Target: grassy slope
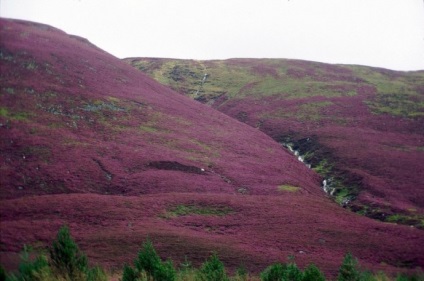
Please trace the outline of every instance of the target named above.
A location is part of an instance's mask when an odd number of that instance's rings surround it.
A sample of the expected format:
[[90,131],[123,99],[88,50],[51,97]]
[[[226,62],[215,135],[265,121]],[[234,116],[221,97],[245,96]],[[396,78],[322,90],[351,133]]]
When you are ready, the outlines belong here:
[[[348,204],[351,209],[375,218],[424,227],[424,179],[419,172],[424,169],[424,72],[399,72],[362,66],[332,65],[302,61],[270,59],[235,59],[223,61],[192,61],[167,59],[131,58],[126,61],[161,82],[186,95],[208,104],[222,112],[260,129],[279,141],[289,140],[308,154],[308,159],[314,168],[325,176],[335,178],[336,200],[341,203],[349,199],[358,199]],[[207,80],[197,95],[204,73],[208,74]],[[310,144],[301,143],[309,138]]]
[[[355,215],[340,208],[324,196],[319,186],[319,177],[295,159],[279,145],[260,131],[176,93],[80,38],[68,35],[52,27],[20,21],[1,20],[0,61],[1,65],[0,90],[1,224],[0,233],[1,261],[10,265],[24,243],[42,249],[50,243],[61,224],[68,224],[78,243],[92,261],[113,267],[121,267],[123,263],[132,261],[141,242],[149,235],[162,255],[181,262],[186,254],[197,265],[215,249],[232,270],[241,263],[257,271],[275,261],[285,261],[288,255],[295,255],[299,265],[315,262],[329,274],[334,274],[345,252],[352,251],[366,267],[394,270],[399,266],[407,270],[424,264],[424,251],[417,251],[417,245],[424,245],[423,232],[412,228],[379,222]],[[296,187],[288,191],[280,186]]]

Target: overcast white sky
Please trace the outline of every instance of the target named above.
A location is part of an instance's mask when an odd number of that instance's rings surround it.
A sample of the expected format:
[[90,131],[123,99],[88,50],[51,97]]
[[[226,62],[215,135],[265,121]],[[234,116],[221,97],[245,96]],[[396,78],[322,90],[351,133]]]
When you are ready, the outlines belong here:
[[265,58],[292,58],[333,63],[358,64],[382,67],[399,70],[424,70],[424,0],[418,0],[162,0],[4,0],[0,0],[0,17],[24,19],[48,24],[61,29],[68,33],[84,37],[101,48],[120,58],[140,56],[147,57],[161,57],[195,59],[222,59],[238,57]]

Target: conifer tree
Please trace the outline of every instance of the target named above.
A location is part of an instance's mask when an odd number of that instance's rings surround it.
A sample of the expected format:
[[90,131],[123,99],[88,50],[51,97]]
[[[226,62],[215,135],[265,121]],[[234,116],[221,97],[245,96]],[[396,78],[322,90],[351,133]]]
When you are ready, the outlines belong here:
[[357,259],[352,256],[351,253],[347,253],[344,258],[342,264],[339,269],[338,281],[360,281],[360,271],[358,267],[358,263]]

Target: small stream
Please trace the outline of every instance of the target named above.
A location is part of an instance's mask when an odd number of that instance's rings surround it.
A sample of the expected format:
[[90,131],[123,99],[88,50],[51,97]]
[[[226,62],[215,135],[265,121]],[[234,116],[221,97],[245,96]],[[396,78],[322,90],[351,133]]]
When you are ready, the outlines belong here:
[[[302,155],[299,150],[294,149],[293,145],[292,143],[288,143],[282,142],[281,145],[286,148],[293,154],[295,155],[298,160],[299,161],[306,165],[309,169],[312,169],[312,165],[306,161],[305,160],[305,155]],[[332,178],[327,178],[329,179],[324,179],[321,186],[325,193],[333,197],[336,191],[336,188],[332,186]]]

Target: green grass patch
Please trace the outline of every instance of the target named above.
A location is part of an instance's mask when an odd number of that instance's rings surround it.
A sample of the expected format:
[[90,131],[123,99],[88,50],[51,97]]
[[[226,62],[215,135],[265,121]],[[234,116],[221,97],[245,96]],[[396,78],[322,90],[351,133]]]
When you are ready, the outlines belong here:
[[320,161],[317,166],[313,167],[312,169],[317,173],[324,177],[326,177],[330,175],[333,168],[333,165],[328,163],[329,162],[325,159],[324,159]]
[[140,126],[139,129],[144,132],[150,133],[154,133],[158,131],[158,129],[153,127],[147,126]]
[[389,216],[384,220],[387,222],[402,224],[407,225],[412,225],[416,227],[421,229],[424,228],[424,216],[417,214],[394,214]]
[[7,117],[9,113],[8,114],[8,109],[3,107],[1,107],[0,110],[0,116],[3,117]]
[[295,186],[289,185],[279,185],[277,189],[279,190],[277,191],[280,191],[295,192],[299,191],[300,188]]
[[424,116],[424,98],[413,94],[403,93],[391,93],[387,94],[379,94],[374,101],[367,101],[365,102],[371,109],[374,113],[379,114],[387,114],[404,117],[413,118],[420,117]]
[[28,120],[29,114],[24,112],[20,112],[16,113],[10,116],[12,120],[26,121]]
[[342,187],[344,188],[337,189],[335,196],[335,200],[338,204],[342,204],[344,203],[346,199],[350,197],[352,193],[348,188]]
[[[322,102],[311,102],[303,104],[297,107],[297,109],[290,111],[285,110],[287,109],[279,109],[275,111],[266,113],[259,115],[263,118],[286,118],[290,117],[295,118],[300,121],[318,121],[328,117],[322,114],[322,109],[328,106],[334,105],[329,101],[324,101]],[[332,117],[333,121],[336,118]]]
[[234,212],[230,207],[226,206],[210,206],[190,205],[178,205],[166,211],[161,217],[166,218],[172,218],[176,217],[193,215],[212,216],[224,216],[230,214]]
[[323,108],[333,105],[333,103],[329,101],[326,101],[322,102],[312,102],[300,105],[296,114],[297,119],[305,121],[317,121],[322,120],[323,116],[321,112]]
[[193,98],[197,98],[196,94],[199,89],[205,73],[208,74],[207,78],[199,94],[208,98],[220,95],[224,93],[230,98],[242,98],[247,96],[260,98],[267,96],[280,95],[284,98],[299,98],[315,96],[337,97],[342,96],[352,96],[358,94],[353,90],[348,92],[338,89],[338,85],[346,85],[347,82],[333,82],[330,87],[328,82],[320,81],[308,76],[301,78],[292,78],[287,75],[288,66],[286,61],[282,60],[264,60],[258,61],[260,66],[274,70],[277,75],[269,75],[269,73],[259,73],[256,69],[257,65],[241,63],[233,61],[210,61],[204,62],[198,61],[176,60],[171,59],[158,61],[139,60],[131,64],[146,73],[159,82],[169,86],[175,90]]
[[420,93],[416,90],[416,86],[424,83],[424,75],[417,73],[411,73],[407,75],[402,74],[389,71],[381,71],[367,67],[353,66],[349,66],[357,76],[366,81],[367,84],[374,86],[377,91],[377,96],[372,100],[365,101],[374,114],[389,114],[394,116],[398,116],[410,118],[424,117],[424,99]]
[[13,120],[22,121],[27,121],[29,116],[29,114],[25,112],[21,112],[11,113],[7,108],[3,107],[1,107],[0,110],[0,116],[2,117],[9,118]]

